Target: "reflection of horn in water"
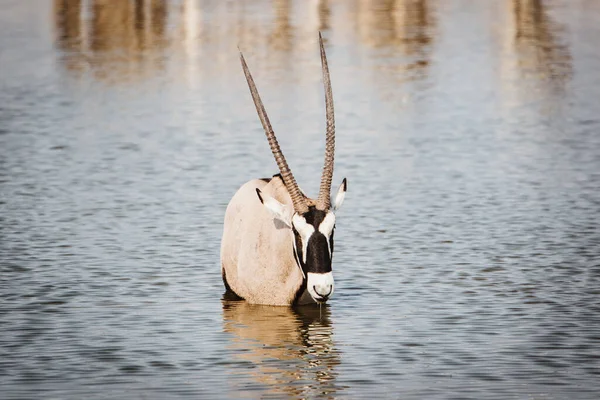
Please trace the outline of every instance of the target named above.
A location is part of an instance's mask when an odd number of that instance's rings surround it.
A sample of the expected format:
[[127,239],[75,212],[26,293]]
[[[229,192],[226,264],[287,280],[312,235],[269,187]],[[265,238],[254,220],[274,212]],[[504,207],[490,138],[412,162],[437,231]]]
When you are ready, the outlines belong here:
[[[310,306],[296,308],[254,305],[241,301],[223,300],[223,309],[224,331],[232,335],[230,347],[239,361],[251,362],[255,367],[247,370],[247,376],[251,378],[253,390],[259,384],[265,395],[282,395],[312,398],[317,395],[333,395],[340,389],[336,384],[334,367],[339,364],[339,351],[333,347],[329,307],[324,307],[320,311],[318,307]],[[234,390],[243,390],[246,383],[237,382]],[[239,376],[239,370],[235,372]]]

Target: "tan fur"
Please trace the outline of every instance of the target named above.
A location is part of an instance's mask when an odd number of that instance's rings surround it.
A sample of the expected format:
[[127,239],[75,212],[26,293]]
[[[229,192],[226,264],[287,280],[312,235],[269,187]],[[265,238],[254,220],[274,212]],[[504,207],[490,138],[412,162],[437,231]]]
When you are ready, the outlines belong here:
[[293,245],[294,238],[292,230],[273,216],[260,201],[256,192],[257,188],[287,206],[290,217],[293,213],[293,203],[282,180],[277,175],[268,183],[261,180],[252,180],[243,185],[236,193],[230,202],[226,210],[221,248],[221,265],[231,289],[250,303],[272,305],[291,305],[303,281],[302,273],[294,258]]

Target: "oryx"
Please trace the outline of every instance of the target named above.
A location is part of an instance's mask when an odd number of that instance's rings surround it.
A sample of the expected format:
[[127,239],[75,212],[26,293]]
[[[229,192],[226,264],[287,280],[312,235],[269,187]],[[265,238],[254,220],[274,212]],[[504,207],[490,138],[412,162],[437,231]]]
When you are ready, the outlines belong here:
[[316,200],[309,198],[300,190],[280,148],[248,67],[241,52],[240,57],[242,66],[255,106],[280,172],[269,179],[254,179],[244,184],[232,198],[226,210],[221,248],[221,270],[226,289],[251,303],[275,305],[285,305],[326,302],[335,290],[331,264],[334,247],[335,211],[342,205],[347,187],[346,178],[342,183],[331,206],[330,192],[334,165],[335,131],[333,101],[327,61],[321,34],[319,34],[321,62],[325,91],[326,115],[326,140],[325,159],[318,198]]

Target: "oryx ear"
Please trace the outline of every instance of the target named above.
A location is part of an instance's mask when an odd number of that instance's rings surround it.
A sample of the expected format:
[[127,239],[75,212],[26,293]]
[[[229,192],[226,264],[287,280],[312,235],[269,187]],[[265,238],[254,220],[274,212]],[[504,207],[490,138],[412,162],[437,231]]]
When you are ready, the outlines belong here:
[[347,188],[347,182],[346,178],[344,178],[339,188],[335,197],[331,203],[335,206],[333,206],[334,211],[339,209],[341,206],[344,200]]
[[262,192],[260,189],[256,188],[256,192],[261,203],[272,213],[276,220],[280,221],[284,224],[290,229],[292,225],[291,220],[291,215],[288,211],[287,207],[274,198]]

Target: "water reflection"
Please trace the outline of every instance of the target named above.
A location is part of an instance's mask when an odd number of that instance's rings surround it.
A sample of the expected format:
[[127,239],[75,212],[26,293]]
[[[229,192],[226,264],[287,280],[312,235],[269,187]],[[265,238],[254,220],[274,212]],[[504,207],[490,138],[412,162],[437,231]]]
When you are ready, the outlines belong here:
[[[306,50],[313,54],[316,34],[318,30],[339,32],[348,39],[329,34],[342,44],[343,40],[360,43],[375,52],[369,56],[376,73],[385,72],[377,81],[385,81],[382,87],[389,86],[389,80],[402,81],[424,78],[428,76],[435,44],[440,37],[438,26],[443,13],[452,13],[431,0],[355,0],[350,3],[338,3],[322,0],[307,3],[290,0],[259,1],[250,3],[226,3],[187,0],[181,3],[170,3],[163,0],[142,0],[119,2],[96,0],[54,0],[54,16],[57,45],[62,52],[63,65],[70,71],[79,73],[91,69],[96,77],[106,80],[123,80],[138,79],[165,68],[164,49],[168,48],[170,57],[183,53],[188,57],[188,67],[194,66],[194,74],[218,66],[219,71],[231,65],[237,66],[235,48],[239,46],[251,52],[256,69],[292,69],[296,67],[289,53],[293,50]],[[569,48],[563,41],[563,27],[549,15],[548,6],[540,0],[508,0],[495,7],[498,14],[486,24],[499,27],[498,36],[505,45],[499,61],[504,75],[512,81],[519,79],[512,74],[522,74],[548,83],[553,88],[562,90],[572,75],[572,62]]]
[[319,0],[317,8],[318,12],[319,22],[319,30],[324,31],[329,30],[331,26],[330,22],[331,14],[331,8],[328,0]]
[[[359,0],[346,4],[336,4],[326,0],[319,0],[307,3],[290,0],[259,1],[250,3],[221,3],[187,0],[180,4],[169,3],[162,0],[143,0],[116,2],[97,0],[54,0],[53,7],[57,47],[63,51],[63,63],[70,72],[80,72],[91,68],[99,78],[130,79],[155,68],[163,69],[161,53],[168,45],[170,51],[180,51],[195,57],[200,49],[211,54],[210,61],[220,63],[226,53],[235,58],[235,49],[238,45],[245,49],[268,49],[262,55],[264,63],[279,67],[289,59],[288,53],[294,49],[314,48],[317,31],[337,30],[349,34],[352,41],[357,40],[370,47],[384,52],[380,54],[384,64],[389,57],[394,61],[383,68],[406,70],[419,70],[430,64],[430,50],[435,34],[437,19],[430,0]],[[252,58],[260,60],[260,52]],[[256,69],[265,67],[257,63]],[[202,59],[191,60],[202,63]],[[396,56],[403,56],[399,62]]]
[[275,49],[289,51],[292,46],[292,38],[293,34],[292,29],[293,29],[290,18],[291,4],[291,0],[274,0],[273,5],[275,16],[275,20],[273,26],[273,32],[271,36],[271,41]]
[[81,0],[54,0],[54,14],[57,33],[57,41],[64,50],[80,50],[83,35],[82,31],[81,8]]
[[250,377],[253,383],[249,384],[240,384],[249,387],[241,387],[237,384],[233,391],[244,390],[257,384],[266,394],[279,396],[283,395],[304,398],[312,398],[318,395],[334,395],[340,388],[335,381],[337,374],[334,369],[340,362],[339,352],[332,341],[332,330],[329,307],[303,307],[295,308],[252,305],[246,302],[223,300],[223,309],[224,331],[232,334],[230,345],[238,361],[251,363],[254,368],[243,367],[241,373]]
[[162,0],[152,0],[148,1],[140,0],[133,2],[108,2],[96,0],[92,2],[91,12],[90,47],[91,51],[108,51],[117,49],[129,52],[137,52],[160,44],[164,37],[167,13],[167,7]]
[[[510,0],[502,3],[496,11],[500,23],[496,27],[495,34],[498,57],[497,62],[499,75],[498,90],[505,114],[505,118],[512,120],[521,117],[514,112],[518,109],[536,112],[530,115],[543,119],[548,116],[561,115],[565,102],[565,94],[573,77],[573,67],[570,47],[564,40],[564,29],[558,19],[560,14],[552,13],[548,4],[538,0]],[[534,105],[533,108],[520,108],[526,104]]]
[[555,84],[556,88],[564,89],[564,84],[572,75],[571,57],[568,47],[562,43],[558,34],[562,31],[558,23],[549,16],[545,4],[540,0],[513,0],[513,6],[515,26],[515,45],[519,58],[519,65],[523,73],[531,73],[540,78]]
[[392,57],[401,54],[409,59],[407,64],[403,63],[407,70],[424,68],[430,64],[430,46],[432,45],[437,21],[429,0],[358,0],[358,6],[356,10],[357,25],[360,37],[364,44],[377,48],[389,49],[386,55]]
[[129,79],[140,75],[145,69],[145,64],[151,64],[153,68],[163,68],[159,52],[166,46],[166,30],[168,14],[168,7],[164,0],[109,1],[95,0],[84,2],[79,0],[54,0],[55,27],[57,39],[56,44],[63,52],[63,62],[66,68],[73,72],[83,72],[92,65],[96,78]]

